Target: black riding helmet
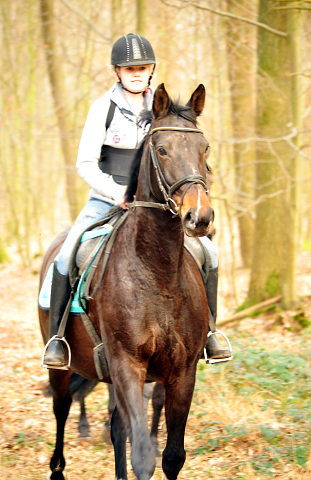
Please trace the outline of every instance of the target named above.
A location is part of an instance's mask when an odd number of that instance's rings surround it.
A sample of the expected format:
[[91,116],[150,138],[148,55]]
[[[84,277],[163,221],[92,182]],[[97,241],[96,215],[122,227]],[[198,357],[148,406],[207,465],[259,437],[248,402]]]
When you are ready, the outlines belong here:
[[[147,92],[152,78],[156,63],[155,54],[149,41],[141,36],[130,33],[118,39],[114,44],[112,48],[111,59],[111,63],[115,68],[117,67],[147,65],[154,65],[154,67],[149,78],[147,87],[141,92],[130,92],[137,94]],[[122,84],[121,80],[119,79],[123,89],[129,91]]]
[[139,35],[130,33],[125,36],[123,36],[117,40],[114,44],[112,48],[111,59],[111,64],[115,66],[128,66],[141,65],[156,64],[156,61],[154,53],[150,43],[147,39]]

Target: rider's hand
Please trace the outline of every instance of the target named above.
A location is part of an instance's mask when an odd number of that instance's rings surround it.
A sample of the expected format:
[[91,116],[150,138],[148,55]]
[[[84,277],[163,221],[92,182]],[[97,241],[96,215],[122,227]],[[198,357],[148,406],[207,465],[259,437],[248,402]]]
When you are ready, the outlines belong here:
[[124,201],[124,197],[127,186],[117,185],[116,186],[113,193],[112,198],[115,202],[123,207]]
[[121,207],[124,209],[128,209],[127,203],[125,203],[125,199],[124,198],[122,204],[121,202]]

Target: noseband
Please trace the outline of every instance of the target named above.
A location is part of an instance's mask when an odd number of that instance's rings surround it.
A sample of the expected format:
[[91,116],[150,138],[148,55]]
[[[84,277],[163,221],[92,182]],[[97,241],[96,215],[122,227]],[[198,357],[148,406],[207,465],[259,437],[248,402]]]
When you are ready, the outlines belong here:
[[[158,127],[153,129],[149,132],[150,140],[149,145],[150,155],[155,172],[158,185],[165,201],[165,204],[149,202],[136,201],[134,196],[134,200],[128,207],[133,208],[136,206],[142,206],[155,208],[159,208],[163,210],[170,210],[175,215],[179,215],[184,197],[190,187],[195,184],[201,184],[208,194],[206,179],[201,174],[194,174],[188,175],[174,183],[171,187],[167,182],[159,164],[158,160],[152,140],[153,133],[160,131],[173,131],[190,132],[203,134],[202,130],[194,128],[184,128],[164,126],[165,127]],[[173,199],[172,196],[180,187],[188,182],[188,184],[182,195],[179,207]],[[159,200],[162,200],[157,197],[152,188],[151,179],[149,173],[149,186],[152,194]]]

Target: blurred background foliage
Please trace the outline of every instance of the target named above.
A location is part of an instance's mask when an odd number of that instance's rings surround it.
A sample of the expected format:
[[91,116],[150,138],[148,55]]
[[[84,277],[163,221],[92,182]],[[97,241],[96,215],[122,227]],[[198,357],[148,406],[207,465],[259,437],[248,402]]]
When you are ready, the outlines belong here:
[[199,83],[204,83],[207,93],[205,110],[199,123],[212,147],[210,162],[214,175],[212,195],[216,216],[215,225],[217,233],[214,240],[219,249],[221,272],[231,283],[231,301],[235,308],[242,302],[235,280],[236,268],[247,268],[250,272],[250,282],[245,307],[281,294],[284,308],[296,307],[299,302],[295,279],[296,258],[300,251],[311,248],[310,178],[311,78],[311,1],[232,0],[2,0],[0,6],[0,86],[0,170],[1,174],[0,261],[7,261],[11,249],[17,252],[24,266],[30,266],[36,254],[42,255],[55,234],[73,221],[87,198],[88,190],[76,173],[75,164],[80,135],[91,103],[109,89],[116,79],[109,64],[112,44],[119,36],[131,32],[145,35],[153,45],[158,61],[152,85],[164,82],[170,96],[186,101]]

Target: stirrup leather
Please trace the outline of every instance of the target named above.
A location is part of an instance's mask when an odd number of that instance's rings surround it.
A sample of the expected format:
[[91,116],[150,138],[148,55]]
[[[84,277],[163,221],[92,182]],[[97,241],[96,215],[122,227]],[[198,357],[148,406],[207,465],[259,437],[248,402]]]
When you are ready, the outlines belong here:
[[204,357],[207,365],[208,364],[213,364],[218,363],[227,362],[233,359],[232,350],[231,344],[227,336],[221,331],[217,329],[216,328],[215,332],[209,331],[207,338],[211,336],[212,335],[219,334],[223,337],[224,337],[230,350],[231,356],[226,358],[220,359],[212,359],[208,358],[206,350],[206,347],[204,347]]
[[[69,344],[65,338],[66,337],[60,337],[57,335],[53,335],[55,336],[51,337],[45,346],[42,355],[42,359],[41,366],[45,368],[51,369],[68,370],[70,369],[71,359],[71,350]],[[67,348],[68,356],[68,360],[67,365],[59,366],[55,366],[49,365],[44,363],[44,359],[47,349],[50,344],[53,340],[61,341],[64,343]]]

